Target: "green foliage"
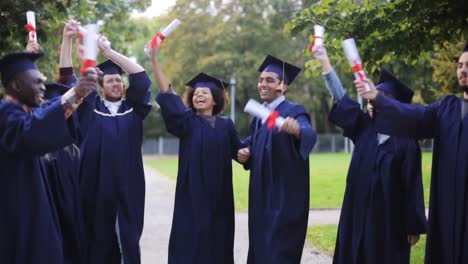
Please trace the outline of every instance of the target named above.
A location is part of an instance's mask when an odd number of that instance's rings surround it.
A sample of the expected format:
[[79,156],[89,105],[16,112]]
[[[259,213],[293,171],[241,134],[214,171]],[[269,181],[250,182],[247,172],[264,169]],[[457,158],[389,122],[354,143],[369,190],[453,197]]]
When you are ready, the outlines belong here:
[[[235,78],[236,97],[234,102],[236,110],[236,126],[242,136],[248,135],[249,116],[241,111],[249,98],[258,99],[257,80],[259,75],[257,69],[267,54],[271,54],[301,66],[305,63],[304,51],[308,42],[306,34],[300,34],[293,38],[284,31],[284,25],[297,8],[301,1],[288,1],[284,0],[268,1],[249,1],[245,0],[221,1],[195,0],[197,1],[179,0],[173,8],[167,15],[148,22],[151,26],[150,35],[140,36],[146,41],[162,27],[169,23],[175,18],[181,19],[182,25],[163,43],[160,54],[163,69],[178,94],[183,94],[185,87],[184,83],[197,73],[203,71],[219,77],[229,82],[231,78]],[[322,112],[321,106],[328,111],[330,102],[328,93],[321,79],[315,81],[307,80],[303,73],[298,78],[290,87],[288,97],[292,100],[305,105],[309,111],[319,131],[332,131],[326,119],[327,112],[316,113],[317,109]],[[136,55],[139,61],[151,68],[145,55],[142,50],[144,44],[140,42]],[[223,115],[230,115],[230,108],[226,107]],[[142,27],[140,22],[136,21]]]
[[[373,77],[381,65],[391,68],[417,91],[417,102],[431,102],[435,100],[434,96],[439,88],[433,81],[431,77],[433,69],[430,62],[434,49],[439,50],[443,48],[445,43],[454,43],[468,35],[468,6],[460,0],[432,1],[417,0],[413,1],[398,0],[390,1],[364,1],[342,0],[323,0],[295,14],[291,22],[287,24],[287,29],[296,34],[310,28],[315,24],[323,25],[326,29],[326,41],[331,59],[341,68],[346,62],[343,58],[341,43],[345,38],[353,37],[356,41],[366,71]],[[456,72],[452,72],[447,76],[453,76]]]
[[[58,78],[58,63],[64,23],[71,18],[77,19],[84,25],[88,23],[95,23],[101,19],[105,24],[100,30],[102,34],[108,36],[111,41],[114,48],[126,54],[126,42],[130,40],[134,37],[133,30],[129,24],[121,22],[129,19],[129,11],[134,10],[144,10],[149,4],[151,0],[112,0],[78,1],[65,0],[53,1],[30,1],[20,0],[16,1],[0,1],[0,24],[5,25],[0,28],[2,39],[0,43],[0,55],[2,56],[10,52],[24,51],[28,40],[26,29],[22,26],[26,24],[26,12],[30,10],[36,12],[36,25],[38,38],[38,42],[41,46],[41,51],[45,56],[38,61],[39,69],[51,80]],[[78,70],[80,64],[76,56],[75,58],[75,65]]]

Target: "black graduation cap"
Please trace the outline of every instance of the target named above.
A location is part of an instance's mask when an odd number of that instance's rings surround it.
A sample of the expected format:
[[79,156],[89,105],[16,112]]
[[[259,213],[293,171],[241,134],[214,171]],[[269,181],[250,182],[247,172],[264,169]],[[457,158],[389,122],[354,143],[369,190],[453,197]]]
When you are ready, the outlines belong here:
[[44,94],[44,97],[49,100],[62,95],[71,88],[63,84],[55,82],[45,83],[46,90]]
[[404,103],[411,103],[412,98],[414,93],[407,85],[402,82],[395,76],[391,72],[384,68],[381,68],[380,77],[378,84],[376,88],[379,90],[386,92],[392,95],[396,99]]
[[0,59],[0,63],[1,83],[5,86],[11,81],[16,74],[27,71],[32,69],[39,70],[34,62],[37,59],[43,55],[39,53],[18,52],[20,53],[11,53],[6,55]]
[[215,88],[223,89],[227,89],[228,86],[229,88],[229,84],[224,81],[220,79],[207,74],[203,72],[201,72],[195,76],[190,80],[186,83],[186,85],[195,89],[199,87],[204,87],[212,89]]
[[267,56],[261,65],[258,70],[260,72],[273,72],[281,76],[284,81],[284,83],[288,85],[292,83],[301,70],[302,69],[298,67],[282,60],[275,57],[271,55],[267,55]]
[[106,60],[106,61],[96,66],[103,72],[103,75],[116,74],[122,75],[123,73],[123,69],[118,65],[112,61],[110,60]]
[[466,43],[464,47],[463,52],[468,52],[468,41],[466,41]]

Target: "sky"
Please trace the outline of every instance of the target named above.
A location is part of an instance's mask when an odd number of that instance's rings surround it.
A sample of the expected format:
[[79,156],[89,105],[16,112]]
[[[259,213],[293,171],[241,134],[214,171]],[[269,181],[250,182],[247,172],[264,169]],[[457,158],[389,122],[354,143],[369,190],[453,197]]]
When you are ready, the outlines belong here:
[[175,5],[176,0],[152,0],[152,4],[151,5],[146,11],[142,13],[137,13],[135,12],[131,15],[135,16],[138,16],[155,17],[167,12],[168,8],[174,5]]

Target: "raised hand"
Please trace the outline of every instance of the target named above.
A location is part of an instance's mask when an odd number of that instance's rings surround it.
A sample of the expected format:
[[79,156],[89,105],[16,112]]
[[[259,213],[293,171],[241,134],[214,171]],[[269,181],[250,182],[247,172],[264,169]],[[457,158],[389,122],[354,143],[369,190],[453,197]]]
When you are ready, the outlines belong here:
[[[356,89],[359,95],[368,100],[375,100],[375,99],[377,96],[378,92],[373,83],[373,82],[367,79],[363,80],[355,80],[354,83]],[[369,89],[371,90],[367,90],[367,86]]]

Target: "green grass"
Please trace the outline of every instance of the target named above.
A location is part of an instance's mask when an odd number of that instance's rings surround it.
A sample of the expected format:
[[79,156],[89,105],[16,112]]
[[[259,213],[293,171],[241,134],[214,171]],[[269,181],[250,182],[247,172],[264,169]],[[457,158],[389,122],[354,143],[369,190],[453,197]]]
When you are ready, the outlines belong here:
[[[337,225],[315,225],[308,228],[307,237],[307,243],[315,248],[319,251],[329,255],[333,255],[335,244],[336,237],[337,233]],[[416,245],[412,247],[411,254],[411,264],[419,264],[424,263],[424,256],[425,250],[426,236],[422,235],[419,241]]]
[[[346,176],[351,156],[350,154],[340,153],[312,153],[310,160],[310,179],[311,191],[310,202],[311,208],[341,208],[346,181]],[[321,252],[332,255],[334,249],[337,229],[337,225],[317,225],[308,228],[307,243],[311,244]],[[233,179],[235,204],[236,210],[246,211],[248,207],[248,194],[249,172],[244,170],[240,164],[233,162]],[[177,157],[173,156],[169,157],[148,157],[145,157],[145,164],[154,168],[167,177],[175,180],[177,176],[177,166],[178,162]],[[423,182],[426,209],[428,205],[430,176],[432,153],[424,153],[422,169],[423,171]],[[418,244],[412,248],[412,256],[411,263],[423,263],[425,243],[425,236],[422,236]]]
[[[311,192],[310,199],[310,208],[341,208],[346,181],[346,176],[349,164],[351,158],[351,154],[339,153],[313,153],[310,158],[310,188]],[[233,181],[236,210],[246,211],[248,207],[248,200],[249,172],[244,170],[238,163],[233,162]],[[145,157],[145,164],[149,165],[157,170],[162,174],[172,179],[176,179],[177,173],[177,165],[178,161],[176,156],[166,156],[162,157],[153,156],[149,157]],[[424,153],[423,158],[423,181],[426,207],[428,206],[429,184],[432,153]]]

